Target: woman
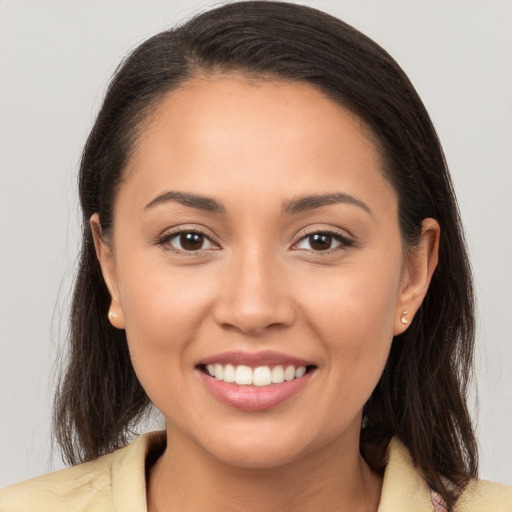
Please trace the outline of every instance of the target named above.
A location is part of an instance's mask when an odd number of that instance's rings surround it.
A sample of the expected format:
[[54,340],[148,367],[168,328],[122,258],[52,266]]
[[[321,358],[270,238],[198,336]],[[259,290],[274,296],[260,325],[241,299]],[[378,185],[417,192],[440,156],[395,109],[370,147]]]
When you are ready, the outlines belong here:
[[[80,176],[80,193],[84,219],[83,248],[72,311],[70,363],[56,400],[56,434],[70,463],[90,462],[10,488],[0,495],[2,510],[179,510],[444,510],[511,510],[512,492],[504,486],[477,481],[476,444],[465,398],[473,344],[473,309],[471,280],[457,209],[441,148],[424,107],[403,72],[380,47],[341,21],[309,8],[280,3],[250,2],[231,4],[198,16],[179,28],[159,34],[139,47],[117,72],[84,150]],[[151,401],[167,419],[166,432],[144,435],[125,449],[127,434]]]

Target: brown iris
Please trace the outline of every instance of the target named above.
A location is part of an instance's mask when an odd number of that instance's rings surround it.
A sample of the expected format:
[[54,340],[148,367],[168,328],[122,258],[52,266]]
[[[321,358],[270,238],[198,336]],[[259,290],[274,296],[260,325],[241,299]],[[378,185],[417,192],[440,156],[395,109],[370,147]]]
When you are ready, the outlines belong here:
[[317,233],[317,234],[310,235],[309,239],[310,241],[310,247],[314,250],[320,251],[324,251],[330,249],[332,245],[333,236],[328,234]]
[[193,251],[201,249],[203,245],[204,241],[204,235],[199,233],[189,232],[187,233],[182,233],[180,236],[180,244],[183,249],[189,251]]

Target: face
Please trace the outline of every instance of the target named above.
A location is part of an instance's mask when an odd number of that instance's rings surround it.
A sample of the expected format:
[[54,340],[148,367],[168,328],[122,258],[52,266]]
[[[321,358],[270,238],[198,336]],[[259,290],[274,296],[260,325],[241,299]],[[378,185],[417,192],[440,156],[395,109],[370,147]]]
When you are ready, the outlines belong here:
[[197,451],[236,466],[272,467],[315,454],[358,444],[362,407],[376,386],[385,365],[393,336],[407,328],[400,320],[404,311],[409,322],[425,293],[432,264],[427,262],[432,243],[414,261],[406,257],[398,225],[397,196],[383,173],[376,149],[362,121],[306,84],[274,81],[252,82],[236,75],[193,80],[164,99],[142,133],[116,198],[111,245],[96,239],[99,258],[112,296],[113,325],[125,329],[135,371],[148,396],[165,417],[172,438],[187,440]]

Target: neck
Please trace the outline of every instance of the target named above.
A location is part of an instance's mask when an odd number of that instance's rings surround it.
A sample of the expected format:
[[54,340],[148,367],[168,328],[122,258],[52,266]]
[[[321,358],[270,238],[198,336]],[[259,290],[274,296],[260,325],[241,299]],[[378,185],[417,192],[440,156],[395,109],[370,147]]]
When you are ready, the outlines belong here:
[[168,444],[166,450],[149,472],[148,495],[148,512],[190,512],[199,510],[207,512],[254,512],[263,510],[285,512],[309,512],[323,510],[342,512],[375,512],[378,507],[382,482],[380,477],[372,472],[359,454],[358,439],[348,445],[340,440],[335,440],[331,445],[305,455],[298,460],[277,467],[261,468],[235,467],[224,463],[206,453],[190,440],[168,431]]

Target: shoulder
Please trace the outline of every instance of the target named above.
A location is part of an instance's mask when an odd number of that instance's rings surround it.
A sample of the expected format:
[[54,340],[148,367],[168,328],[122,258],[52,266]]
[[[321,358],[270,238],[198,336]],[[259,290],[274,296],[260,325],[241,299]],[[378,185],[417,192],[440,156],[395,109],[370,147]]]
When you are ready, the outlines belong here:
[[470,482],[457,501],[455,512],[475,512],[480,511],[507,512],[512,512],[512,487],[497,483],[484,480],[476,480]]
[[[411,511],[432,512],[445,512],[446,510],[440,497],[429,488],[422,473],[414,463],[409,452],[403,443],[398,438],[393,438],[388,446],[387,463],[385,471],[379,512],[407,512]],[[454,512],[512,512],[512,488],[505,485],[484,480],[472,480],[460,495],[454,508]]]
[[43,512],[49,511],[80,510],[103,510],[107,511],[111,509],[112,500],[110,471],[112,466],[112,455],[107,455],[94,461],[81,464],[19,483],[0,491],[0,510],[4,512],[37,510]]
[[[126,447],[92,461],[58,471],[16,484],[0,491],[0,511],[5,512],[31,512],[35,510],[39,512],[68,512],[74,510],[93,512],[107,512],[117,510],[145,510],[145,462],[147,453],[156,446],[161,446],[164,441],[162,433],[152,433],[141,436],[133,443]],[[124,503],[131,503],[127,508]]]

